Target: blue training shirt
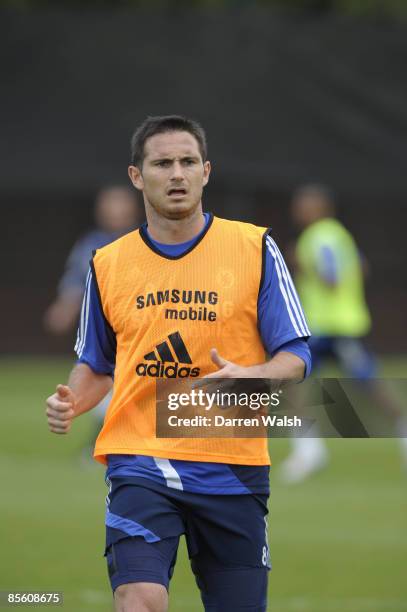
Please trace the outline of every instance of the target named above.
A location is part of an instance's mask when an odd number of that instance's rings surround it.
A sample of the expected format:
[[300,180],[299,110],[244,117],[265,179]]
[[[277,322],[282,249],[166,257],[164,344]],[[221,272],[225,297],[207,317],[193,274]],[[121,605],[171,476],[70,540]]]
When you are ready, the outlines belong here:
[[[168,459],[138,455],[108,455],[107,478],[128,477],[150,481],[151,485],[157,484],[195,493],[216,494],[245,494],[252,493],[269,494],[269,466],[253,466]],[[260,333],[266,351],[272,356],[282,351],[293,352],[305,362],[305,376],[309,375],[311,368],[311,356],[306,340],[310,335],[301,306],[289,273],[281,254],[272,238],[266,237],[266,255],[264,280],[258,301],[258,317]],[[99,302],[95,283],[89,270],[86,286],[77,340],[75,348],[79,363],[86,363],[94,372],[114,376],[116,350],[116,339],[106,324]],[[200,234],[189,241],[179,244],[164,245],[155,241],[149,236],[155,247],[166,255],[180,255],[193,246],[205,229],[210,218],[209,214],[205,213],[205,226]]]

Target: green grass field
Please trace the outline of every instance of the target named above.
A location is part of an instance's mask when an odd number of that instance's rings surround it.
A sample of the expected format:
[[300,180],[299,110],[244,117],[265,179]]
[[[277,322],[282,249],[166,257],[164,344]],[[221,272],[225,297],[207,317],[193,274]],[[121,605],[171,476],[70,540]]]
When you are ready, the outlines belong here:
[[[269,611],[277,612],[407,612],[407,475],[401,469],[397,440],[340,440],[328,440],[331,456],[330,467],[305,483],[290,487],[279,484],[271,472],[270,539],[273,567],[270,579]],[[80,450],[92,428],[89,414],[76,421],[69,436],[56,436],[48,433],[44,413],[44,398],[53,391],[55,384],[66,380],[70,365],[68,360],[33,359],[1,359],[0,390],[2,413],[0,436],[0,475],[2,485],[0,499],[1,560],[0,590],[47,590],[64,592],[65,601],[63,609],[69,612],[112,611],[112,602],[103,555],[104,533],[104,471],[99,465],[85,467],[80,459]],[[182,544],[170,592],[171,612],[193,612],[202,610],[198,592],[191,574],[185,548]],[[407,360],[386,361],[387,374],[394,376],[406,376]],[[274,465],[278,464],[289,448],[286,440],[274,440],[271,450]]]

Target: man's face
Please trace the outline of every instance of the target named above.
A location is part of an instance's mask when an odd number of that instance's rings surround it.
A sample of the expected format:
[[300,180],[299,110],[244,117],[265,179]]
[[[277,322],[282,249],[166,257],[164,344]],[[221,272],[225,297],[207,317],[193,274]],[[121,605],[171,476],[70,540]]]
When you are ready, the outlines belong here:
[[141,169],[130,165],[129,175],[135,187],[143,191],[146,207],[150,206],[160,215],[169,219],[181,219],[189,216],[194,212],[201,202],[203,188],[208,182],[210,170],[210,162],[203,162],[197,140],[189,132],[181,131],[176,131],[153,135],[145,142],[144,151],[144,161]]
[[128,188],[117,187],[104,189],[99,193],[96,201],[95,214],[98,225],[103,229],[109,232],[119,232],[129,231],[132,227],[137,225],[141,219],[141,214],[133,193]]
[[291,205],[291,215],[294,223],[299,229],[303,229],[320,219],[334,213],[333,212],[332,205],[326,198],[319,194],[311,192],[295,196]]

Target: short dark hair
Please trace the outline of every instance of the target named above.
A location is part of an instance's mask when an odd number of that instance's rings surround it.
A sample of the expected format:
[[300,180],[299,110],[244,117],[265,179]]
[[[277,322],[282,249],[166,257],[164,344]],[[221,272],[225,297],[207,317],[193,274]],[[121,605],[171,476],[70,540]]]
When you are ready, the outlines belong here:
[[179,131],[185,131],[194,136],[198,143],[201,155],[203,161],[206,161],[207,153],[207,145],[205,131],[197,121],[178,115],[169,115],[167,116],[149,116],[135,131],[131,139],[131,164],[135,166],[141,167],[144,159],[144,148],[146,140],[156,134]]

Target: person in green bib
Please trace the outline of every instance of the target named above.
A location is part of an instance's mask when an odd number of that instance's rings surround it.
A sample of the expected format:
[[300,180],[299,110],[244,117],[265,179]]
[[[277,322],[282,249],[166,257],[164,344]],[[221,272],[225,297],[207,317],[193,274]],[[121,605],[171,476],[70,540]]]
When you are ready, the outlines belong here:
[[[319,185],[306,185],[294,192],[291,211],[293,221],[301,232],[291,257],[295,273],[296,284],[312,335],[309,341],[314,373],[326,357],[333,357],[338,361],[346,376],[362,379],[369,379],[376,375],[375,359],[365,346],[362,339],[370,330],[371,320],[364,292],[364,264],[354,238],[337,218],[334,201],[328,189]],[[280,477],[286,482],[295,483],[303,480],[326,465],[329,457],[324,443],[320,438],[297,438],[292,440],[293,450],[280,467]]]
[[[363,264],[357,246],[351,234],[334,216],[335,212],[333,201],[322,188],[305,187],[294,197],[292,213],[294,220],[303,230],[296,245],[297,284],[313,334],[318,337],[342,338],[346,337],[351,339],[363,337],[370,331],[371,320],[364,294]],[[331,347],[336,350],[333,342]]]
[[[364,292],[364,279],[367,266],[351,234],[336,217],[335,203],[330,190],[320,185],[306,185],[297,190],[293,195],[291,212],[293,221],[301,231],[291,257],[295,273],[295,282],[312,335],[308,341],[312,359],[313,372],[318,374],[318,368],[327,357],[334,357],[339,364],[345,376],[366,381],[365,390],[375,400],[379,399],[382,409],[394,422],[400,443],[403,466],[407,469],[407,421],[397,401],[386,389],[372,380],[378,375],[376,360],[363,342],[371,327],[371,319]],[[300,482],[325,466],[328,461],[328,452],[322,439],[316,438],[293,438],[291,455],[280,465],[280,478],[288,483]]]

